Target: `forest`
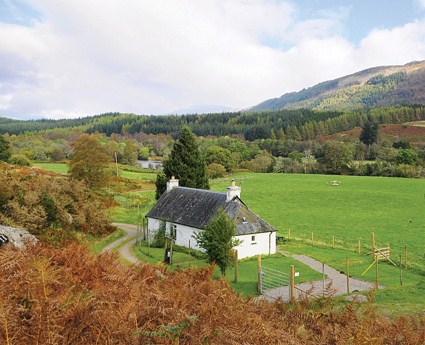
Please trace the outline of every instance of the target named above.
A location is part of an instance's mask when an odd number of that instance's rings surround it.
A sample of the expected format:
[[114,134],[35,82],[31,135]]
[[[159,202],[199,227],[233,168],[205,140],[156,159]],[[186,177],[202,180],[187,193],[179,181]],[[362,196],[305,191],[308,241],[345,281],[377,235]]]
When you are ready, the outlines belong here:
[[[165,116],[142,116],[114,113],[71,120],[57,120],[21,121],[1,119],[0,132],[10,145],[12,163],[28,165],[30,161],[67,161],[72,155],[72,142],[83,133],[95,134],[112,161],[133,165],[137,164],[137,160],[152,157],[166,159],[176,138],[183,127],[187,126],[197,135],[200,148],[209,167],[209,177],[219,177],[236,169],[247,169],[254,172],[320,173],[408,177],[424,177],[425,143],[421,121],[425,120],[425,106],[396,106],[364,110],[339,112],[329,111],[315,111],[303,109],[260,112],[239,112],[201,115]],[[372,125],[377,126],[373,138],[361,138],[361,133]]]

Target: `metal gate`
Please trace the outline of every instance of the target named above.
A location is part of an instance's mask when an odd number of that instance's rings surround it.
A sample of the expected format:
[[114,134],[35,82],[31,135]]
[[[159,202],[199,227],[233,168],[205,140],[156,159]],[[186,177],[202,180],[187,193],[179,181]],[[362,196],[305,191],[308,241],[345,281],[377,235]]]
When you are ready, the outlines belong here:
[[268,290],[280,288],[287,285],[290,290],[290,275],[281,271],[267,267],[263,266],[261,267],[260,284],[260,293],[263,294]]

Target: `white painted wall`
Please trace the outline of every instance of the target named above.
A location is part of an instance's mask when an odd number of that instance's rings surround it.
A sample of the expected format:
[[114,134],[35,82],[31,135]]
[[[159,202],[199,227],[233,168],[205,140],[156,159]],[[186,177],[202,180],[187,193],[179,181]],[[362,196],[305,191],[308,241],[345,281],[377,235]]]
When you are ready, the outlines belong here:
[[177,224],[176,225],[176,244],[182,246],[189,247],[189,240],[190,242],[190,248],[202,251],[204,251],[203,249],[199,247],[196,240],[194,236],[197,232],[201,231],[203,231],[198,229],[183,225]]
[[[189,240],[190,242],[190,248],[198,250],[203,251],[202,249],[198,247],[196,240],[193,238],[194,234],[200,230],[188,226],[167,222],[166,223],[166,235],[170,235],[170,229],[173,224],[175,224],[176,228],[176,244],[182,246],[189,247]],[[156,232],[160,229],[161,221],[153,218],[147,218],[148,222],[148,227],[150,239],[153,240]]]
[[[238,258],[241,259],[252,256],[274,254],[276,253],[276,232],[264,233],[249,235],[242,235],[235,237],[241,241],[241,244],[235,247],[234,249],[238,250]],[[182,246],[189,247],[189,240],[190,242],[190,247],[197,250],[204,251],[202,248],[198,247],[197,243],[193,236],[196,233],[203,230],[196,229],[185,225],[176,224],[176,244]],[[153,240],[155,233],[159,230],[161,222],[158,219],[148,218],[148,226],[150,239]],[[170,227],[174,223],[166,222],[166,232],[168,236]],[[255,236],[255,240],[252,242],[252,236]]]
[[148,228],[147,234],[148,238],[145,240],[151,241],[153,240],[157,231],[159,230],[161,222],[159,220],[152,218],[147,217],[147,230]]
[[[259,255],[267,255],[276,253],[276,232],[270,233],[264,233],[245,235],[236,236],[236,238],[242,242],[238,246],[234,247],[238,252],[238,259]],[[252,242],[252,236],[255,236],[255,240]]]

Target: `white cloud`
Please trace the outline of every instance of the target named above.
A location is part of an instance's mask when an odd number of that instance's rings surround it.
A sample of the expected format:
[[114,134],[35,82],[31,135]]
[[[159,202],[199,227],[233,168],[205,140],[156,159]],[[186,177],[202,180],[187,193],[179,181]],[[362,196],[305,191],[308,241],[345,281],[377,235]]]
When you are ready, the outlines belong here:
[[[0,99],[0,114],[21,115],[37,114],[52,117],[66,117],[114,111],[142,113],[166,113],[195,104],[219,104],[237,108],[244,108],[273,97],[369,67],[391,63],[405,63],[415,59],[424,59],[424,23],[419,21],[391,30],[375,30],[365,37],[358,48],[342,37],[342,25],[348,10],[344,8],[332,13],[326,12],[309,21],[295,22],[296,8],[287,3],[275,0],[183,0],[171,2],[164,0],[125,1],[77,0],[71,1],[33,0],[32,4],[44,19],[31,27],[0,24],[0,56],[3,62],[0,66],[0,93],[9,97]],[[290,42],[291,48],[282,48]]]
[[6,94],[4,95],[0,95],[0,109],[8,109],[10,107],[10,103],[12,99],[13,96],[10,94]]

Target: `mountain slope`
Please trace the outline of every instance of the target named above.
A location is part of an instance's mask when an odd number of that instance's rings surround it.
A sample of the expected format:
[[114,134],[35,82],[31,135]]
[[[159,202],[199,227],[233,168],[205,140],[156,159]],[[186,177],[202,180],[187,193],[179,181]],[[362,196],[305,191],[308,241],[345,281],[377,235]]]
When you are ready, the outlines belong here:
[[337,79],[320,83],[312,87],[296,92],[287,93],[278,98],[269,99],[249,109],[251,111],[305,108],[317,110],[351,110],[368,107],[377,107],[397,105],[425,104],[425,61],[412,62],[402,66],[386,66],[371,68]]

